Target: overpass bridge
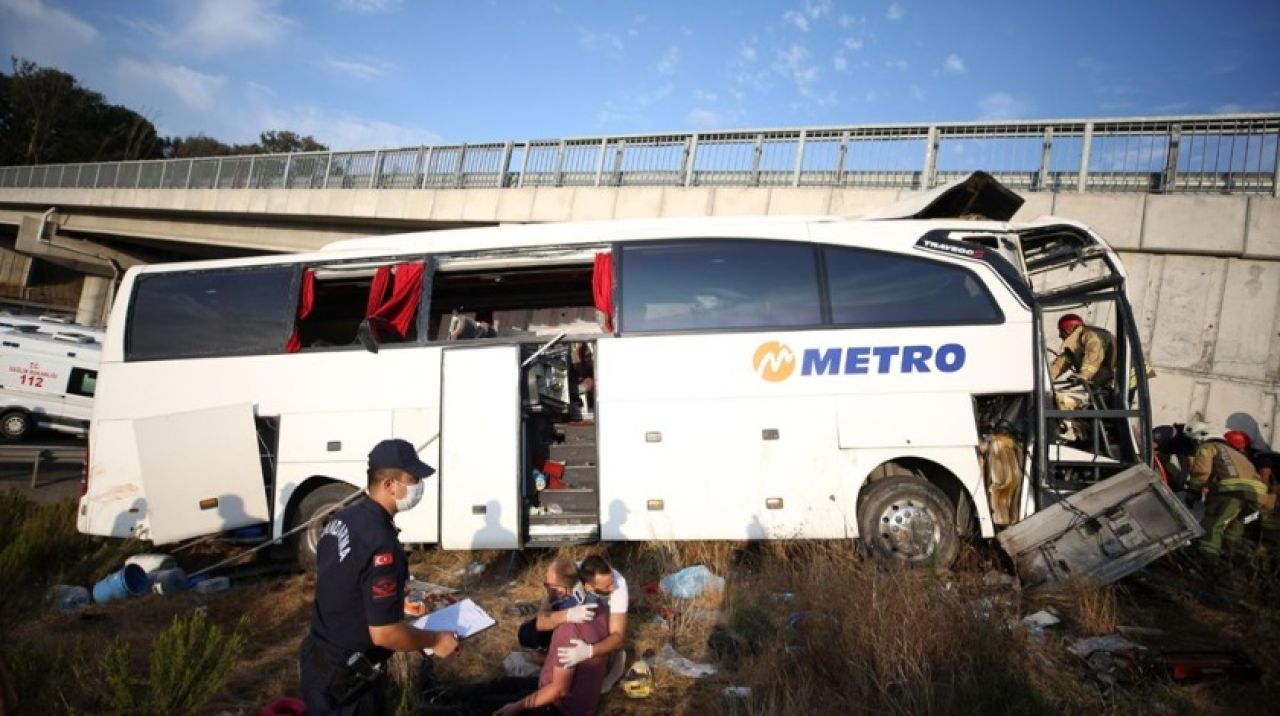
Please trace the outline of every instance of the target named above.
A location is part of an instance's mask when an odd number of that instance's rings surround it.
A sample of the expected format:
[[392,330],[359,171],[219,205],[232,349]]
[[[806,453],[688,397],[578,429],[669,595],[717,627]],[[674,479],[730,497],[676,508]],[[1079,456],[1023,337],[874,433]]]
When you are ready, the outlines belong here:
[[134,263],[315,249],[333,240],[373,234],[502,223],[672,216],[792,214],[857,216],[979,169],[989,172],[1027,199],[1015,221],[1053,213],[1092,225],[1122,253],[1132,276],[1130,292],[1151,359],[1161,376],[1154,384],[1156,420],[1181,420],[1193,413],[1279,443],[1277,397],[1280,392],[1280,114],[1230,115],[871,125],[589,137],[350,151],[11,167],[0,167],[0,283],[35,296],[31,284],[39,266],[61,266],[76,291],[58,295],[83,320],[100,320],[109,306],[114,276]]

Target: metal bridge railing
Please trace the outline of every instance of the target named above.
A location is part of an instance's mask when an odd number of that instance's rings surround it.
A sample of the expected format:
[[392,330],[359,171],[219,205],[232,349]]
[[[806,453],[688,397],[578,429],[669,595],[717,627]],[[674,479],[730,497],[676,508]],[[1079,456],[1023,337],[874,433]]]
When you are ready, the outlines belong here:
[[349,188],[448,189],[551,186],[818,186],[927,189],[978,170],[988,171],[1013,188],[1025,191],[1112,191],[1280,195],[1280,113],[1167,117],[853,126],[610,136],[370,150],[54,165],[0,167],[0,188],[296,189]]

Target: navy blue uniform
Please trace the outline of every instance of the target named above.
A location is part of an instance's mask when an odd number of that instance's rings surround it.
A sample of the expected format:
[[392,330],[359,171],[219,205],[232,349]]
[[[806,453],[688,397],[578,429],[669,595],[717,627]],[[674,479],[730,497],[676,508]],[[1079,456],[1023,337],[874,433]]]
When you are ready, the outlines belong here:
[[392,651],[375,646],[370,639],[369,627],[390,625],[402,620],[404,588],[408,577],[407,560],[391,515],[380,505],[367,496],[337,513],[330,521],[317,544],[317,584],[310,632],[302,646],[302,694],[310,714],[352,714],[381,713],[385,683],[376,683],[359,701],[339,708],[326,690],[334,670],[356,652],[364,654],[373,663],[383,663],[392,655]]

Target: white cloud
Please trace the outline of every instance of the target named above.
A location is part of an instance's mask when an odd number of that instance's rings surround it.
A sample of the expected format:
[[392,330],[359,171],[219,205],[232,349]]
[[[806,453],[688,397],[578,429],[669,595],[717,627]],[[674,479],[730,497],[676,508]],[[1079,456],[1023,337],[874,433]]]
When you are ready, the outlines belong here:
[[750,43],[744,42],[740,44],[738,52],[738,60],[743,63],[753,63],[757,58],[757,51],[754,45],[754,42]]
[[129,19],[121,18],[120,20],[128,27],[138,32],[160,38],[164,38],[170,32],[162,25],[154,21],[142,19]]
[[900,21],[905,15],[905,8],[899,3],[895,1],[890,4],[887,11],[887,19],[894,21]]
[[690,110],[686,116],[686,122],[690,125],[697,128],[707,128],[721,126],[723,122],[720,114],[714,110],[700,107]]
[[848,37],[843,42],[844,47],[850,50],[855,51],[862,49],[864,45],[864,41],[860,38],[854,37]]
[[848,68],[848,61],[844,55],[838,52],[833,59],[833,66],[836,71],[843,72]]
[[807,47],[800,45],[792,45],[789,49],[777,51],[773,65],[774,71],[792,82],[802,93],[811,88],[818,78],[819,70],[817,66],[811,62],[811,54]]
[[337,5],[342,9],[354,12],[370,14],[384,12],[396,9],[402,4],[402,0],[337,0]]
[[201,0],[192,16],[176,31],[168,45],[174,48],[191,48],[204,53],[214,53],[242,47],[274,45],[295,22],[279,13],[280,0]]
[[887,68],[894,69],[900,72],[904,72],[908,70],[909,66],[906,60],[902,59],[894,59],[892,60],[888,60],[885,64]]
[[41,0],[0,0],[0,10],[13,14],[21,21],[44,30],[50,30],[63,34],[62,42],[89,41],[97,38],[99,33],[93,26],[63,10],[51,7]]
[[130,59],[125,59],[120,61],[116,68],[116,77],[126,83],[153,86],[158,86],[181,101],[188,108],[194,110],[209,110],[214,106],[219,92],[226,84],[227,76],[206,74],[182,65],[173,65],[160,62],[145,63]]
[[950,74],[963,74],[966,70],[966,66],[964,60],[955,53],[950,53],[943,63],[943,72]]
[[1237,114],[1246,112],[1247,108],[1243,105],[1236,103],[1228,103],[1213,108],[1212,113],[1219,114]]
[[368,80],[382,76],[397,68],[394,64],[378,60],[363,61],[334,58],[327,58],[322,64],[332,70],[362,80]]
[[704,103],[715,103],[719,98],[717,93],[698,89],[700,90],[695,90],[694,95],[697,100]]
[[802,32],[808,32],[814,22],[829,14],[832,8],[833,0],[817,0],[816,2],[805,0],[804,7],[798,10],[789,10],[784,13],[783,19],[793,25]]
[[1004,91],[998,91],[987,94],[978,101],[979,120],[1015,119],[1025,117],[1031,108],[1030,103],[1019,99]]
[[252,128],[248,135],[255,136],[260,131],[278,128],[294,131],[301,135],[312,135],[335,150],[405,147],[439,143],[443,140],[439,134],[422,128],[403,125],[313,106],[305,106],[289,109],[267,106],[251,117]]
[[680,56],[679,48],[673,45],[666,50],[657,65],[657,70],[660,75],[673,75],[679,64]]
[[620,58],[623,53],[625,46],[621,37],[614,33],[595,31],[577,25],[578,40],[581,47],[591,52],[603,54],[612,58]]
[[847,29],[853,26],[866,23],[866,16],[860,16],[856,17],[845,14],[843,14],[838,18],[838,23],[841,28]]
[[878,99],[878,93],[873,90],[866,92],[864,98],[865,102],[870,103],[875,103]]
[[916,101],[924,101],[925,97],[925,91],[918,85],[912,84],[909,89],[912,96]]
[[784,20],[791,23],[802,32],[808,32],[810,28],[808,18],[802,12],[796,11],[786,11],[783,16]]

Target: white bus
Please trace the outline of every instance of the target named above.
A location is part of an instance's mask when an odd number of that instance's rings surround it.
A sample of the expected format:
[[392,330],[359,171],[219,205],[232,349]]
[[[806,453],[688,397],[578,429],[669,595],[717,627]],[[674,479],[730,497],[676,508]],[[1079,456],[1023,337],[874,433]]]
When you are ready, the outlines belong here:
[[[77,526],[84,533],[169,542],[261,524],[267,538],[277,537],[365,485],[366,451],[381,438],[404,437],[437,469],[421,506],[396,517],[403,541],[458,549],[504,549],[598,540],[862,539],[881,558],[950,563],[963,536],[993,536],[992,479],[979,448],[1000,435],[1017,455],[1018,483],[1003,493],[1009,523],[1150,456],[1146,377],[1123,370],[1090,411],[1056,412],[1045,359],[1058,340],[1041,328],[1069,308],[1114,331],[1120,365],[1138,365],[1141,353],[1119,258],[1092,230],[1072,221],[1046,218],[1022,227],[1007,222],[1022,201],[984,174],[865,219],[750,217],[543,224],[425,232],[337,242],[316,253],[135,267],[126,274],[108,324]],[[322,525],[303,530],[295,548],[305,562]],[[1088,426],[1069,441],[1059,435],[1066,422]]]

